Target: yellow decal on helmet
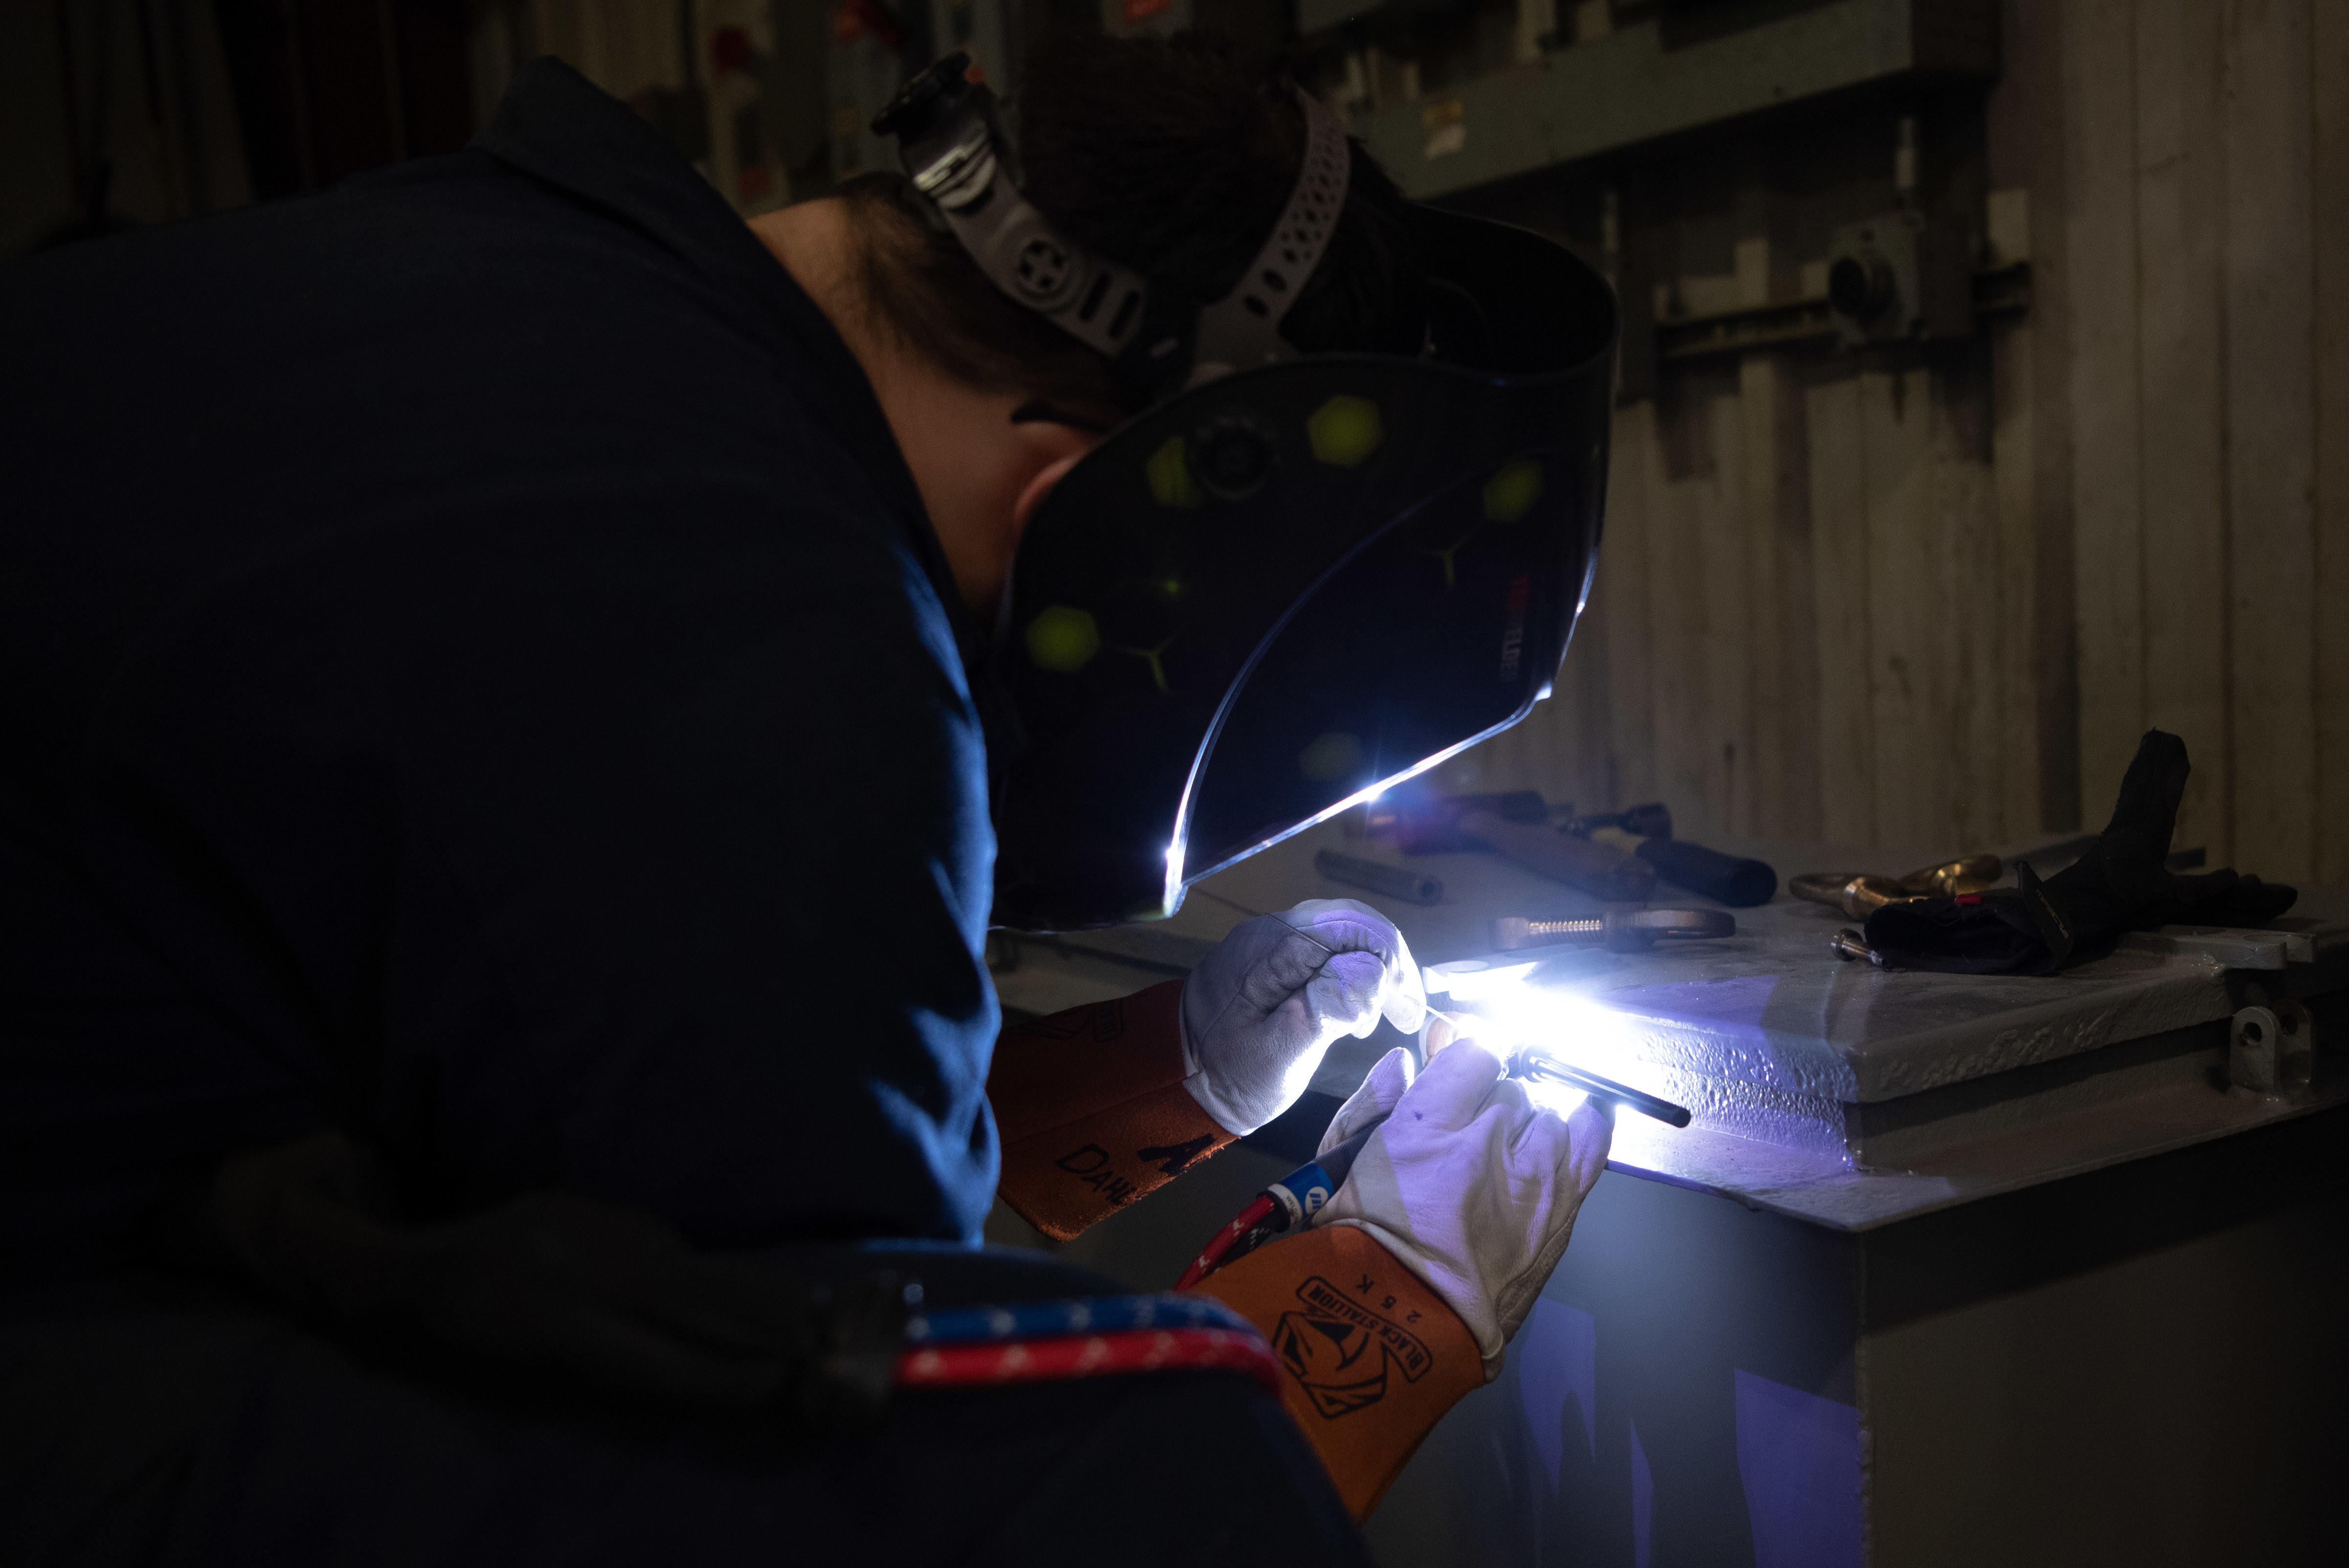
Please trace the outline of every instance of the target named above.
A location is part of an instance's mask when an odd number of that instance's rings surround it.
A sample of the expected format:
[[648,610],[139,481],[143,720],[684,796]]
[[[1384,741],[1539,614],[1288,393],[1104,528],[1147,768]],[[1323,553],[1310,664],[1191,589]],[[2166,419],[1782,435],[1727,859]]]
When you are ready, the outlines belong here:
[[1186,462],[1184,437],[1174,434],[1145,462],[1146,479],[1153,497],[1160,505],[1171,508],[1196,508],[1204,499]]
[[1511,524],[1525,516],[1542,494],[1544,476],[1541,462],[1531,459],[1519,459],[1504,465],[1485,484],[1483,494],[1485,514],[1490,521]]
[[1040,612],[1026,628],[1025,641],[1031,661],[1041,670],[1071,674],[1084,667],[1100,649],[1100,637],[1093,617],[1084,610],[1054,605]]
[[1369,399],[1341,394],[1332,397],[1309,418],[1307,425],[1309,444],[1316,458],[1326,464],[1351,468],[1365,460],[1382,441],[1382,427],[1379,406]]

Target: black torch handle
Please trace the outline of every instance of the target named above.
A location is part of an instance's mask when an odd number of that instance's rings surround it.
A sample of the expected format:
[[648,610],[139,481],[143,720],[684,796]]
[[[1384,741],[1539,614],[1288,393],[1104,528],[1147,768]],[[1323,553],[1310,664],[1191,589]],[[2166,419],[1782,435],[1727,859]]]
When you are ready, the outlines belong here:
[[1513,1076],[1544,1078],[1577,1088],[1594,1096],[1612,1100],[1676,1128],[1688,1127],[1692,1116],[1688,1109],[1588,1071],[1524,1049],[1511,1058],[1508,1072]]

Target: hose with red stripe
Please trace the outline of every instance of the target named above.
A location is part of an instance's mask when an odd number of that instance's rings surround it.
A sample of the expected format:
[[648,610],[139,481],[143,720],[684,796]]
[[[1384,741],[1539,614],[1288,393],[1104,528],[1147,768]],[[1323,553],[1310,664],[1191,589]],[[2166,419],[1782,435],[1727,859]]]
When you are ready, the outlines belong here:
[[1216,1269],[1248,1253],[1275,1236],[1307,1225],[1344,1181],[1357,1156],[1384,1118],[1383,1115],[1335,1147],[1267,1188],[1209,1241],[1176,1282],[1176,1291],[1190,1291]]
[[1204,1246],[1201,1251],[1174,1283],[1176,1291],[1189,1291],[1223,1262],[1237,1246],[1242,1254],[1261,1243],[1249,1236],[1275,1214],[1278,1206],[1268,1191],[1258,1195]]
[[1252,1329],[1244,1334],[1224,1329],[1183,1329],[1126,1332],[1058,1340],[926,1347],[901,1352],[896,1376],[899,1386],[979,1386],[1138,1373],[1226,1369],[1245,1373],[1274,1394],[1280,1392],[1279,1369],[1265,1339]]

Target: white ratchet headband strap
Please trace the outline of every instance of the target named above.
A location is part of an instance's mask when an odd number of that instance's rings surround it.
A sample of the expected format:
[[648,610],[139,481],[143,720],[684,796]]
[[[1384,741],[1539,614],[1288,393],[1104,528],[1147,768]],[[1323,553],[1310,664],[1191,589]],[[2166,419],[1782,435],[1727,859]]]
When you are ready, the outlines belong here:
[[1141,275],[1091,254],[1061,236],[1017,189],[998,150],[1002,139],[988,90],[966,87],[932,134],[906,133],[900,154],[917,191],[930,201],[965,249],[997,287],[1099,352],[1114,359],[1131,342],[1143,325],[1148,286]]
[[[999,290],[1112,360],[1127,354],[1152,318],[1148,283],[1140,274],[1088,252],[1063,237],[1021,193],[1007,162],[1017,153],[997,120],[992,92],[965,80],[968,55],[951,55],[913,79],[873,122],[876,133],[898,137],[905,171],[982,271]],[[1269,237],[1227,296],[1198,310],[1187,376],[1172,378],[1164,363],[1180,345],[1180,332],[1165,333],[1135,357],[1154,362],[1152,376],[1167,389],[1297,357],[1278,327],[1328,247],[1348,190],[1351,164],[1346,134],[1336,116],[1301,88],[1297,93],[1308,132],[1299,181]]]
[[1224,374],[1296,358],[1299,351],[1280,334],[1280,323],[1312,275],[1334,234],[1350,184],[1350,159],[1347,136],[1336,115],[1301,88],[1296,93],[1306,121],[1307,141],[1299,180],[1273,232],[1229,295],[1200,310],[1189,383],[1195,385]]

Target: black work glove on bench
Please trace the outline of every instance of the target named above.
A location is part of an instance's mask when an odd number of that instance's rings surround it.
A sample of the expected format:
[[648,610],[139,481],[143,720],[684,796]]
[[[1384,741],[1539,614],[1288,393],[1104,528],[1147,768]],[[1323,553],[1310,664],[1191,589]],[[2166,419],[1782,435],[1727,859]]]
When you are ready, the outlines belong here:
[[2297,898],[2295,889],[2224,869],[2196,875],[2173,874],[2165,866],[2190,763],[2181,738],[2149,730],[2127,772],[2111,821],[2086,856],[2043,883],[2026,864],[2020,867],[2020,887],[1960,899],[1944,897],[1886,905],[1869,915],[1865,940],[1889,967],[1966,973],[2046,974],[2107,951],[2122,933],[2176,924],[2257,927],[2282,915]]

